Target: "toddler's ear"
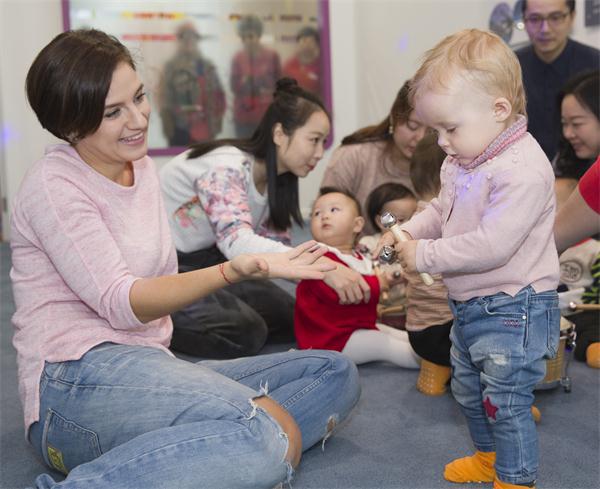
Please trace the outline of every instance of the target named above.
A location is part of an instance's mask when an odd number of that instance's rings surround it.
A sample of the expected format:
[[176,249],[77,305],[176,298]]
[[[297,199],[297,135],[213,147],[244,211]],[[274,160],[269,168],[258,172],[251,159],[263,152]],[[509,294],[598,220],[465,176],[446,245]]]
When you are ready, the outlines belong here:
[[494,100],[494,116],[497,122],[503,122],[507,120],[511,116],[512,112],[512,105],[509,100],[503,97],[500,97]]
[[364,218],[360,216],[359,216],[355,218],[355,221],[353,231],[354,233],[359,234],[362,230],[364,226],[365,222]]

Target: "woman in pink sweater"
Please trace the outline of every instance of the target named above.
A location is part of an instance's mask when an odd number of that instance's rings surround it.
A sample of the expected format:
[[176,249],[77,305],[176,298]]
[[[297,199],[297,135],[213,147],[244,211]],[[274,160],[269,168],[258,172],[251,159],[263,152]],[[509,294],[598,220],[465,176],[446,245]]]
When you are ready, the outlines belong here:
[[168,349],[173,329],[169,314],[230,283],[248,279],[276,277],[321,279],[330,266],[315,263],[325,252],[310,242],[284,253],[242,254],[217,266],[179,274],[154,163],[146,156],[149,104],[129,52],[117,39],[94,29],[61,33],[40,52],[27,74],[27,97],[42,126],[69,144],[55,145],[28,172],[16,198],[11,218],[12,280],[16,307],[14,345],[18,353],[19,389],[24,409],[27,438],[49,466],[68,475],[64,483],[56,483],[46,474],[37,478],[37,487],[136,488],[236,488],[271,487],[290,478],[303,450],[316,443],[349,412],[360,394],[355,367],[349,361],[333,352],[291,352],[223,362],[192,363],[175,358]]

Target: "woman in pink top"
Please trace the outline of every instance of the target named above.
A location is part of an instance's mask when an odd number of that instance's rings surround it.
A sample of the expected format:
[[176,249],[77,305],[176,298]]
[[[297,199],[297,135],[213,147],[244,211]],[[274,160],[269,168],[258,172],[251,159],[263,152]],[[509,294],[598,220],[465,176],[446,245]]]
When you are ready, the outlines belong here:
[[242,254],[217,266],[179,274],[154,164],[146,155],[150,107],[129,52],[117,39],[94,29],[61,33],[40,52],[27,74],[27,97],[42,126],[69,144],[55,145],[29,170],[18,193],[11,218],[12,280],[16,307],[14,345],[18,353],[19,385],[28,439],[50,467],[68,475],[65,481],[57,484],[47,475],[38,476],[37,487],[228,488],[271,487],[291,477],[303,450],[316,443],[348,414],[360,395],[356,369],[348,360],[333,352],[291,352],[223,362],[192,363],[175,358],[168,349],[173,329],[169,314],[230,283],[248,279],[276,277],[321,279],[330,266],[315,263],[325,252],[310,242],[284,253]]

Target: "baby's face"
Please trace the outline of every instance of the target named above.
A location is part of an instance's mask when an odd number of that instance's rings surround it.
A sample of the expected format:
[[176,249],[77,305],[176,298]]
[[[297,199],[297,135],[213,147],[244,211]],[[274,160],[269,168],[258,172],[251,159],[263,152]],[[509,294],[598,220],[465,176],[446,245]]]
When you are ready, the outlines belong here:
[[362,230],[363,224],[363,219],[359,216],[359,212],[354,201],[342,193],[333,192],[324,195],[318,198],[313,207],[311,218],[311,232],[314,239],[330,246],[341,248],[353,245],[356,235]]
[[469,163],[481,154],[502,132],[506,127],[506,123],[498,121],[495,104],[496,98],[489,94],[485,93],[477,86],[459,77],[455,77],[450,83],[448,88],[430,89],[420,93],[416,102],[415,110],[422,120],[437,132],[439,146],[449,155],[457,159],[461,165],[465,165]]
[[387,212],[393,214],[396,218],[398,224],[402,224],[410,219],[416,210],[417,206],[417,200],[413,198],[404,198],[387,202],[382,208],[381,213],[378,217],[377,222],[379,229],[383,231],[385,230],[380,222],[380,217]]

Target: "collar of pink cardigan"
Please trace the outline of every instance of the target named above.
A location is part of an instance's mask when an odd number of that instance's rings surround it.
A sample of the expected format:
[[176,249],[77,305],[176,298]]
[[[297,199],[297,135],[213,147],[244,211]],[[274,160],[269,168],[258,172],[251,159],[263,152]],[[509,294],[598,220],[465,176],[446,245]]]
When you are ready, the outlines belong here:
[[488,146],[486,150],[471,162],[465,165],[459,165],[457,161],[453,158],[450,160],[455,164],[461,166],[467,170],[472,170],[481,164],[498,155],[526,134],[527,130],[527,121],[526,117],[522,115],[518,115],[516,121],[509,127],[505,130]]

